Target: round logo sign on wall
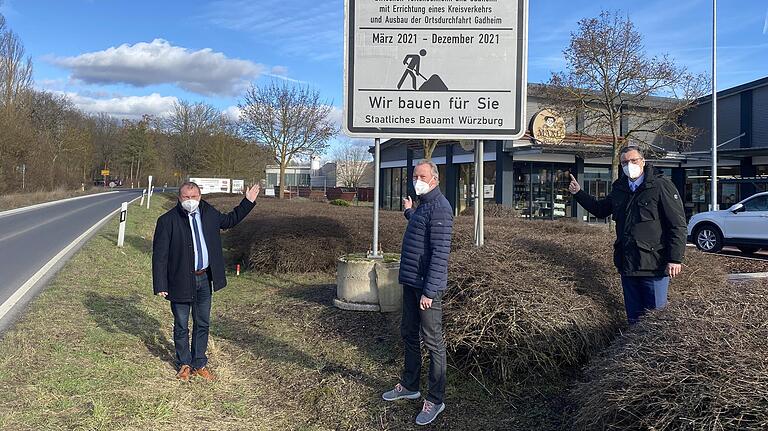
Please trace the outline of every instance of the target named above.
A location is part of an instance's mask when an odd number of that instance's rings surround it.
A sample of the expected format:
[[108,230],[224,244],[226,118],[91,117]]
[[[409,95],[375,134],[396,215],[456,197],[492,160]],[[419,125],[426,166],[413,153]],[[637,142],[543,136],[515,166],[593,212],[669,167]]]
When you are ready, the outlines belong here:
[[564,119],[555,110],[549,109],[543,109],[535,115],[532,126],[532,132],[534,139],[542,143],[549,144],[559,144],[563,142],[566,133],[566,129]]

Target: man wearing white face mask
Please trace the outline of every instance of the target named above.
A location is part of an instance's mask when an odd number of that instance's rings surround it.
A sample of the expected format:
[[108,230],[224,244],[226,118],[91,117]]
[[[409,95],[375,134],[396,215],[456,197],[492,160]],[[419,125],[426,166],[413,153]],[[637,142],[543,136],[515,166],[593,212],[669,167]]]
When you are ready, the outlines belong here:
[[[174,342],[176,354],[177,378],[187,382],[192,374],[209,381],[215,378],[207,367],[207,350],[212,292],[224,288],[227,284],[225,272],[220,230],[231,228],[240,222],[253,208],[260,189],[258,184],[248,189],[245,197],[231,213],[223,214],[201,199],[200,188],[193,182],[185,182],[180,186],[177,205],[158,218],[153,240],[152,268],[154,293],[169,300],[174,318]],[[190,348],[188,324],[190,311],[193,317],[192,343]]]
[[430,364],[428,377],[429,383],[428,392],[421,411],[416,418],[416,423],[421,426],[431,423],[445,408],[444,401],[446,378],[446,353],[442,325],[442,299],[447,283],[448,258],[450,251],[453,218],[451,206],[438,188],[439,176],[437,167],[433,162],[425,160],[418,163],[413,172],[414,187],[420,202],[415,210],[409,196],[404,199],[405,216],[408,221],[402,244],[399,281],[403,286],[403,301],[401,323],[401,333],[405,349],[404,368],[400,382],[390,391],[383,394],[383,400],[420,399],[421,354],[420,339],[429,352]]
[[614,244],[614,263],[621,275],[625,306],[629,323],[634,324],[649,310],[663,308],[667,302],[667,294],[670,278],[676,276],[681,272],[686,243],[687,228],[683,205],[677,190],[673,183],[647,164],[639,147],[628,146],[621,150],[620,158],[623,174],[613,185],[611,193],[604,199],[598,200],[583,191],[575,177],[571,176],[570,190],[579,204],[598,218],[612,216],[616,224],[617,239]]

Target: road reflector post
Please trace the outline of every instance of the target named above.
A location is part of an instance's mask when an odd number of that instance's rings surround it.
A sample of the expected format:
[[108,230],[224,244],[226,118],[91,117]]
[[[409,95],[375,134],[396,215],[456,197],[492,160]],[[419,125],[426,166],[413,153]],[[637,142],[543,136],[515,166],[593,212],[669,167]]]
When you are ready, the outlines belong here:
[[140,207],[142,207],[144,204],[144,199],[146,194],[146,190],[142,190],[142,194],[140,203]]
[[121,206],[120,219],[118,238],[118,244],[117,242],[118,247],[123,247],[124,243],[125,231],[125,227],[127,216],[128,202],[123,202]]
[[240,264],[237,264],[236,267],[236,275],[239,276],[240,274]]
[[147,197],[147,209],[151,208],[150,207],[150,202],[152,194],[152,190],[153,184],[152,186],[153,176],[149,174],[148,178]]

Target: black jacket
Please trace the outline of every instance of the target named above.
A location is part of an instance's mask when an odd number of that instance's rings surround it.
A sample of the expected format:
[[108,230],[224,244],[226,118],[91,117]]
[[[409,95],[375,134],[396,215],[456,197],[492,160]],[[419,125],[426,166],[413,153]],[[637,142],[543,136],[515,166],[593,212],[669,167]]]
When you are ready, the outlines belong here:
[[[194,260],[193,243],[188,214],[178,202],[177,205],[158,218],[153,240],[152,268],[154,293],[168,292],[167,299],[174,302],[191,302],[195,300]],[[218,291],[227,285],[220,231],[237,225],[253,208],[255,204],[244,198],[232,212],[223,214],[202,199],[199,206],[203,234],[207,245],[209,266],[214,290]]]
[[421,196],[418,207],[414,209],[407,209],[404,214],[408,221],[402,244],[399,277],[399,283],[411,286],[422,290],[423,295],[433,299],[447,287],[448,258],[450,253],[453,221],[451,206],[436,186],[433,190]]
[[611,215],[616,224],[616,232],[617,238],[614,244],[614,263],[621,274],[627,276],[664,276],[668,263],[682,263],[686,245],[687,227],[683,205],[678,191],[672,182],[649,165],[645,165],[644,180],[634,193],[630,190],[627,177],[622,174],[613,185],[612,191],[605,199],[597,200],[583,191],[579,191],[575,196],[576,201],[598,218],[604,218]]

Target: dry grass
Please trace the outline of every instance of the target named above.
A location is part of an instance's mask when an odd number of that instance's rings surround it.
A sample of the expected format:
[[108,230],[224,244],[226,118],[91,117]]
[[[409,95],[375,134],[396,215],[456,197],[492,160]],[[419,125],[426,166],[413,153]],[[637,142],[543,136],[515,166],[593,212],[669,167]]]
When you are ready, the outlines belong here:
[[[71,260],[48,289],[33,302],[25,316],[0,339],[0,430],[177,430],[180,424],[191,430],[326,430],[417,429],[413,421],[421,405],[414,402],[384,403],[379,396],[397,381],[401,363],[400,343],[389,317],[379,313],[349,313],[330,306],[336,290],[329,274],[268,276],[247,272],[238,278],[230,273],[230,286],[214,295],[209,353],[211,367],[220,379],[211,385],[195,380],[186,385],[174,379],[171,314],[167,302],[151,294],[150,262],[151,236],[162,199],[156,199],[152,209],[129,212],[126,246],[122,251],[114,247],[117,223],[110,224]],[[519,410],[510,407],[492,386],[483,387],[476,379],[452,369],[449,374],[448,408],[436,425],[441,429],[463,430],[476,426],[486,429],[530,429],[557,422],[559,411],[545,396],[530,397],[518,393]]]
[[104,188],[91,188],[84,191],[78,190],[57,189],[53,191],[43,191],[28,193],[21,193],[0,195],[0,211],[4,211],[17,208],[63,199],[89,194],[103,192]]
[[717,276],[711,282],[677,297],[665,311],[655,313],[626,334],[587,369],[588,379],[573,390],[572,397],[580,401],[575,423],[578,429],[698,430],[768,430],[768,362],[764,353],[768,350],[768,281],[725,285]]

